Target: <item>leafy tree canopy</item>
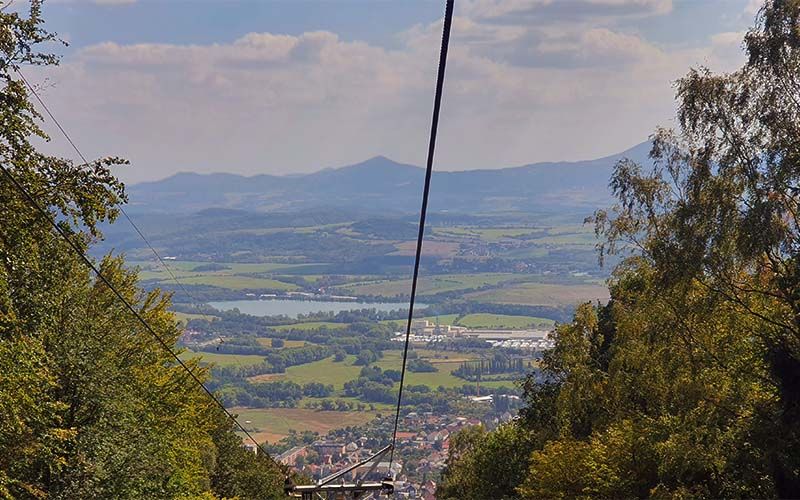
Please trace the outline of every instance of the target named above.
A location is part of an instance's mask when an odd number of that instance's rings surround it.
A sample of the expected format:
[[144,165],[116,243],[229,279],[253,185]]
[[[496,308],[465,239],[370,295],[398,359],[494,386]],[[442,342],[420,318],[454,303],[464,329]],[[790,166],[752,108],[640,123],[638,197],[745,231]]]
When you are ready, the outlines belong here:
[[[0,498],[134,498],[207,497],[276,498],[282,494],[283,473],[264,456],[257,457],[243,449],[229,419],[191,381],[186,373],[115,297],[109,288],[89,274],[67,244],[54,233],[50,225],[17,190],[5,173],[0,176]],[[49,213],[84,252],[100,237],[99,223],[115,221],[119,204],[126,201],[123,184],[114,177],[110,167],[126,163],[119,158],[106,158],[83,165],[39,153],[30,142],[32,138],[48,139],[39,127],[41,118],[31,102],[28,89],[15,70],[30,65],[57,64],[57,58],[39,48],[58,39],[42,27],[41,2],[32,0],[27,16],[0,8],[0,163]],[[120,257],[106,256],[98,264],[105,276],[139,312],[167,344],[174,347],[181,332],[173,314],[169,312],[170,298],[157,291],[147,293],[138,287],[136,273],[126,269]],[[193,362],[186,364],[201,380],[207,377],[205,370]]]
[[[497,475],[493,483],[502,487],[492,497],[553,498],[669,498],[800,497],[800,295],[800,128],[800,0],[769,0],[758,14],[754,28],[744,37],[748,60],[736,73],[717,75],[705,69],[692,70],[677,83],[679,130],[657,130],[653,137],[653,169],[647,170],[629,161],[620,162],[611,181],[618,205],[595,214],[601,258],[610,253],[624,254],[610,281],[611,301],[606,305],[582,305],[571,322],[556,329],[555,346],[542,360],[544,383],[531,377],[525,384],[527,406],[516,424],[530,450],[515,440],[506,440],[507,446],[492,447],[511,431],[503,428],[479,439],[465,435],[454,441],[442,490],[450,497],[469,497],[466,492],[486,487],[486,469]],[[502,471],[491,466],[502,458],[514,466]],[[521,451],[524,461],[507,461]]]

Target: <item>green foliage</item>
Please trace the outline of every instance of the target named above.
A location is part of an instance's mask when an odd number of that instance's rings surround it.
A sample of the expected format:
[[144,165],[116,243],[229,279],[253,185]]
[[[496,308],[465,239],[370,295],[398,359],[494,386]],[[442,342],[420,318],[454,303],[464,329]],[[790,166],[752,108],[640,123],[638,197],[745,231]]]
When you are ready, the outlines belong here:
[[[188,377],[184,370],[121,304],[107,285],[90,275],[72,251],[3,174],[0,178],[0,498],[141,498],[212,497],[236,489],[244,496],[271,498],[280,490],[270,486],[283,477],[273,464],[257,466],[225,481],[226,491],[217,490],[217,478],[232,461],[243,464],[241,442],[206,395]],[[23,83],[11,77],[14,65],[55,63],[55,56],[36,53],[36,44],[56,39],[41,28],[40,2],[32,1],[28,18],[0,9],[0,161],[83,251],[100,237],[99,224],[113,221],[125,197],[123,185],[111,174],[110,166],[125,163],[115,157],[81,165],[37,153],[28,140],[32,137],[46,138],[38,127],[38,118]],[[149,323],[167,345],[174,347],[180,334],[168,297],[157,291],[146,293],[139,288],[136,274],[124,269],[122,259],[108,256],[97,263],[104,275]],[[202,380],[208,373],[193,361],[186,365]]]
[[[497,470],[494,482],[508,485],[492,495],[528,498],[794,498],[800,496],[800,299],[800,254],[800,203],[797,161],[800,156],[800,0],[768,0],[745,40],[749,61],[737,72],[716,76],[705,70],[693,71],[677,83],[680,131],[658,130],[653,139],[654,170],[647,172],[630,161],[620,162],[610,183],[620,202],[609,212],[596,213],[597,233],[606,239],[600,246],[601,257],[613,253],[626,255],[610,282],[611,301],[605,306],[585,304],[577,309],[573,322],[556,328],[554,348],[542,359],[543,379],[531,376],[524,386],[527,405],[517,425],[524,430],[534,452],[526,455],[527,474]],[[492,451],[482,449],[500,431],[455,442],[443,482],[449,497],[467,497],[486,482],[475,462]],[[510,456],[519,449],[508,445],[504,451]]]
[[408,361],[407,365],[407,369],[411,372],[420,373],[431,373],[439,371],[430,361],[423,359],[413,359]]
[[515,486],[521,483],[527,474],[528,456],[532,449],[530,439],[527,432],[514,424],[507,424],[488,434],[483,427],[470,427],[458,433],[451,438],[448,453],[447,467],[442,474],[442,479],[437,488],[437,498],[478,500],[487,499],[503,499],[516,497]]

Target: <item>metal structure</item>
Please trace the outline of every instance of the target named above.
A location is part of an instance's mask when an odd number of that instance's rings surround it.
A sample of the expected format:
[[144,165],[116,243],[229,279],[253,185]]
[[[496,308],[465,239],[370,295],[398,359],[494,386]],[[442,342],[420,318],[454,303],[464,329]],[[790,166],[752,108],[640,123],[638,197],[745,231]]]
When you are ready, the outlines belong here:
[[[366,481],[366,478],[376,470],[382,458],[393,449],[392,445],[388,445],[366,459],[351,465],[344,469],[321,479],[312,485],[295,485],[287,482],[285,489],[288,496],[307,500],[320,500],[359,499],[370,493],[377,492],[381,494],[391,495],[394,491],[394,479],[390,476],[380,481]],[[351,482],[345,482],[344,476],[356,469],[369,464],[369,468],[360,479],[356,479]]]

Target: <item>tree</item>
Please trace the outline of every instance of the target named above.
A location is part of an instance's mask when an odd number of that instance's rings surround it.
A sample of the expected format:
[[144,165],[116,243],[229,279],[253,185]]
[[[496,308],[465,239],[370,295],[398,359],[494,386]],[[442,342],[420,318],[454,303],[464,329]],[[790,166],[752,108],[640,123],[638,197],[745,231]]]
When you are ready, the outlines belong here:
[[378,357],[374,352],[368,349],[360,351],[354,364],[358,366],[366,366],[377,361]]
[[[558,326],[554,334],[555,347],[542,358],[542,379],[529,378],[525,384],[526,406],[517,425],[525,430],[533,452],[527,456],[527,475],[496,470],[494,481],[510,485],[522,498],[622,497],[800,497],[800,389],[800,253],[800,169],[796,169],[800,151],[800,0],[767,0],[745,42],[748,58],[741,70],[721,76],[695,69],[677,83],[679,130],[658,130],[653,137],[652,170],[625,160],[617,165],[611,184],[619,204],[595,215],[601,258],[613,252],[625,257],[610,279],[611,301],[606,305],[582,304],[571,323]],[[474,465],[495,432],[455,449],[442,482],[450,496],[467,496],[470,484],[480,488],[480,468]],[[509,457],[513,446],[503,446]]]
[[[126,269],[121,258],[108,256],[96,262],[103,275],[158,333],[158,341],[126,309],[107,285],[91,276],[70,247],[54,232],[49,222],[33,208],[9,175],[34,197],[83,253],[101,236],[100,224],[113,222],[125,197],[124,186],[113,175],[109,167],[126,163],[118,158],[108,158],[81,165],[39,153],[31,143],[31,138],[46,139],[38,124],[41,118],[30,101],[27,86],[13,74],[16,66],[56,64],[56,56],[36,51],[41,44],[58,39],[43,29],[40,1],[31,0],[27,16],[0,8],[0,163],[5,171],[0,173],[0,457],[0,498],[156,498],[186,496],[201,497],[233,491],[251,498],[272,498],[281,491],[273,487],[282,481],[283,473],[264,457],[246,456],[227,419],[160,343],[175,349],[180,330],[170,307],[169,296],[139,289],[136,272]],[[201,381],[207,378],[207,371],[192,360],[185,364]],[[250,468],[246,472],[232,473],[237,464]]]
[[469,427],[454,435],[450,440],[447,465],[442,474],[442,479],[437,488],[437,498],[448,499],[504,499],[517,497],[515,487],[522,483],[528,471],[528,456],[532,449],[526,432],[513,424],[507,424],[488,434],[482,426]]

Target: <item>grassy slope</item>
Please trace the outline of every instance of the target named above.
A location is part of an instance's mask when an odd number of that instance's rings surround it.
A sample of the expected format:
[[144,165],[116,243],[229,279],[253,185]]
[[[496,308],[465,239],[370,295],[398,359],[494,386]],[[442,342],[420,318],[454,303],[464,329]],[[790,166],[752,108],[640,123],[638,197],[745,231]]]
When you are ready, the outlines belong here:
[[203,364],[215,364],[221,366],[243,366],[257,364],[264,361],[264,356],[252,355],[226,354],[202,352],[195,352],[188,350],[179,356],[183,359],[187,359],[196,357],[200,357]]
[[[288,291],[294,291],[300,287],[291,283],[287,283],[272,279],[237,275],[209,275],[200,275],[181,278],[181,282],[186,285],[206,285],[219,287],[233,290],[256,289],[268,289]],[[172,280],[165,280],[159,283],[172,284]]]
[[[355,411],[340,412],[336,411],[322,411],[300,408],[267,408],[263,409],[233,408],[232,412],[239,415],[238,421],[260,441],[264,440],[275,442],[288,435],[289,430],[319,432],[322,436],[332,429],[355,425],[360,425],[371,421],[378,412],[368,411],[359,412]],[[250,424],[244,423],[250,420]]]
[[[512,273],[481,273],[479,274],[454,274],[420,277],[418,285],[418,294],[425,295],[477,288],[482,286],[495,285],[503,282],[517,280],[519,276]],[[370,295],[392,297],[398,295],[407,295],[411,287],[411,279],[400,279],[398,280],[383,280],[371,282],[365,282],[345,285],[340,289],[359,295]]]
[[[319,361],[287,368],[286,373],[282,374],[270,374],[254,377],[250,380],[257,381],[289,380],[301,385],[311,382],[320,382],[334,385],[335,391],[341,391],[345,383],[358,377],[362,367],[354,365],[355,356],[347,356],[346,361],[335,363],[332,357]],[[423,373],[406,372],[406,385],[427,385],[433,389],[441,385],[449,388],[462,386],[467,382],[450,374],[465,360],[473,357],[462,353],[439,353],[440,356],[449,356],[451,359],[433,359],[433,351],[419,350],[420,356],[430,360],[439,368],[439,372]],[[402,351],[385,351],[384,357],[375,364],[385,370],[389,369],[400,370],[402,362]],[[501,382],[486,382],[486,387],[509,386],[514,383],[507,381]]]
[[466,298],[474,301],[505,304],[556,306],[567,304],[577,304],[581,302],[600,300],[604,301],[608,300],[608,290],[605,286],[592,284],[570,285],[565,285],[534,283],[524,283],[513,285],[500,289],[480,291],[467,294]]
[[285,331],[294,329],[301,330],[311,330],[318,329],[324,326],[329,329],[343,329],[348,327],[348,324],[322,321],[318,321],[314,322],[307,322],[288,325],[283,325],[272,327],[274,330],[281,331]]

